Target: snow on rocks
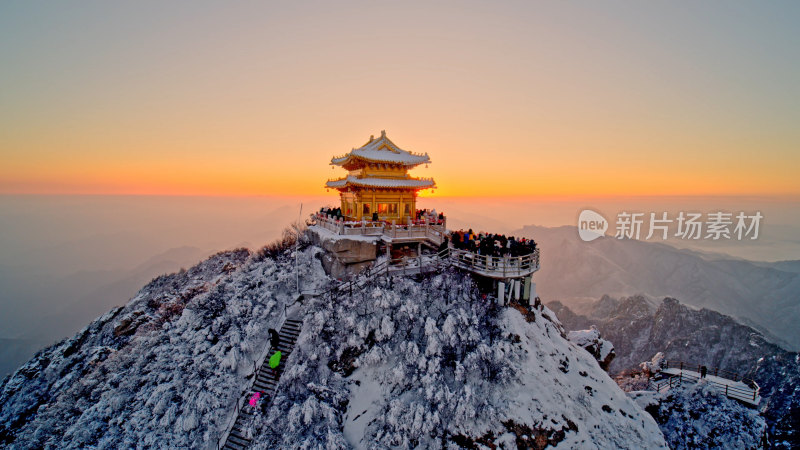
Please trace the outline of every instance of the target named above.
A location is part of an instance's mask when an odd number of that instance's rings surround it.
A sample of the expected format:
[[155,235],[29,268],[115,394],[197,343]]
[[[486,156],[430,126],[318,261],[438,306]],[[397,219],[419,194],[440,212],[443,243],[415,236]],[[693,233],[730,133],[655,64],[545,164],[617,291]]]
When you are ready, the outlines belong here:
[[[21,448],[123,448],[146,447],[179,448],[214,447],[248,381],[247,377],[268,341],[267,328],[278,326],[286,304],[294,299],[294,259],[289,251],[275,259],[261,257],[242,249],[217,254],[188,270],[154,279],[123,307],[116,308],[97,319],[76,335],[41,351],[18,371],[6,378],[0,388],[0,444]],[[313,256],[319,249],[310,247],[301,254],[300,276],[305,279],[326,280],[320,264]]]
[[[641,448],[665,448],[664,440],[654,420],[624,395],[590,355],[567,341],[551,310],[533,311],[537,318],[531,323],[516,310],[494,307],[481,298],[466,275],[450,270],[416,281],[407,278],[381,279],[355,294],[319,299],[313,304],[268,417],[256,426],[253,442],[256,448],[361,448],[466,446],[476,444],[515,448],[519,445],[540,448],[546,445],[568,448],[587,446]],[[312,411],[302,407],[310,402],[316,406]]]
[[666,360],[666,358],[663,352],[657,352],[651,359],[650,361],[646,361],[640,364],[640,368],[647,374],[656,374],[660,372],[664,367]]
[[613,344],[609,341],[601,338],[601,335],[595,326],[591,326],[590,330],[585,330],[571,331],[567,333],[567,339],[571,342],[588,351],[598,362],[603,370],[607,371],[610,364],[615,356]]
[[701,381],[695,384],[679,386],[665,392],[659,393],[644,391],[631,392],[630,396],[643,408],[652,414],[661,429],[671,449],[704,448],[762,448],[766,431],[766,423],[756,410],[727,398],[707,382]]
[[[588,353],[569,342],[553,312],[544,307],[523,315],[515,309],[496,307],[480,296],[470,277],[450,268],[442,273],[419,278],[377,278],[352,295],[332,294],[304,301],[304,324],[267,411],[255,413],[247,428],[254,448],[399,448],[482,445],[517,446],[664,448],[664,439],[654,420],[621,391]],[[129,303],[98,318],[78,334],[43,351],[0,385],[0,444],[48,448],[215,447],[228,425],[269,340],[267,328],[277,328],[296,297],[294,255],[290,248],[268,258],[242,250],[220,253],[186,272],[160,277],[146,286]],[[330,283],[317,256],[323,250],[310,246],[300,251],[299,275],[303,289],[316,289]]]

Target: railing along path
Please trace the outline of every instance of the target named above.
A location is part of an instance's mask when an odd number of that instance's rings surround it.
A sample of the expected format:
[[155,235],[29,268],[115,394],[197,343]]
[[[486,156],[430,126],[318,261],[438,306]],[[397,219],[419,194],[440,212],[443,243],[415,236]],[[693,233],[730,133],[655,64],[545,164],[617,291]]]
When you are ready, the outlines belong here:
[[728,397],[752,405],[757,405],[760,401],[760,388],[754,380],[742,377],[733,372],[714,367],[706,369],[706,377],[701,376],[703,365],[693,365],[678,361],[665,361],[660,373],[667,376],[659,380],[651,379],[649,383],[650,390],[661,392],[686,383],[697,383],[702,379]]
[[446,220],[420,221],[410,225],[402,225],[377,221],[347,221],[319,213],[311,215],[315,225],[339,235],[350,236],[356,235],[367,236],[379,236],[391,240],[424,239],[430,241],[436,245],[440,245],[446,233]]

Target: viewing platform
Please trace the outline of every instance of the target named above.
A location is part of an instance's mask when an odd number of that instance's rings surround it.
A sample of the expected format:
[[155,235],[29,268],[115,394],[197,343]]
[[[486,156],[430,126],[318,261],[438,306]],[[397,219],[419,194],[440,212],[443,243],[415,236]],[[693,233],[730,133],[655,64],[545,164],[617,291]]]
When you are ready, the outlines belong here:
[[383,221],[347,221],[343,218],[338,218],[320,213],[314,213],[312,217],[312,223],[335,234],[345,236],[372,236],[379,237],[384,241],[390,243],[407,243],[427,241],[436,246],[440,245],[446,235],[446,219],[433,221],[419,221],[410,225],[395,224]]
[[[453,266],[487,278],[498,279],[521,278],[529,276],[540,269],[540,253],[538,248],[527,254],[516,256],[500,256],[482,255],[476,252],[453,248],[451,244],[446,250],[435,254],[424,254],[420,253],[416,256],[386,259],[380,267],[390,274],[398,273],[407,274],[421,273],[444,265]],[[378,221],[349,221],[320,213],[316,213],[311,216],[312,221],[311,226],[316,226],[329,232],[332,239],[352,239],[382,241],[389,245],[396,244],[424,242],[429,245],[438,248],[448,234],[446,227],[446,219],[409,225],[399,225]],[[377,267],[371,270],[376,271]]]
[[692,365],[677,361],[665,361],[660,373],[661,377],[650,381],[650,389],[657,392],[661,392],[686,383],[694,384],[702,381],[708,383],[729,398],[736,400],[753,407],[757,407],[761,400],[759,386],[754,380],[742,377],[735,373],[721,369],[707,367],[705,376],[702,376],[702,365]]
[[539,248],[535,249],[532,253],[519,256],[499,256],[481,255],[477,253],[451,248],[450,250],[449,257],[452,264],[457,267],[485,277],[501,279],[527,277],[539,270]]

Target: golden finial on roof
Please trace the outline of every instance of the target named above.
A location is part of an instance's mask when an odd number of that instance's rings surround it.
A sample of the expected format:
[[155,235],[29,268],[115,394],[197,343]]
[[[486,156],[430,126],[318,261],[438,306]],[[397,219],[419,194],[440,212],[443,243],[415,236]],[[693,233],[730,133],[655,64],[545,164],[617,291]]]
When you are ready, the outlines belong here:
[[381,133],[381,137],[384,138],[386,137],[386,133],[385,130],[382,130]]

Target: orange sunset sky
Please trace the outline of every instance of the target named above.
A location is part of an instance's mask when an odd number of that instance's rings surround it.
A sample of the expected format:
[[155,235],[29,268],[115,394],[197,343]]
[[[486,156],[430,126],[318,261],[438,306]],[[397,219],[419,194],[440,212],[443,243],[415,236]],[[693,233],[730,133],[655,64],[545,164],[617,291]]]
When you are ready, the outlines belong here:
[[800,8],[797,2],[606,3],[602,2],[452,2],[431,4],[410,2],[238,3],[198,2],[91,2],[69,3],[4,2],[0,9],[0,194],[324,195],[324,180],[343,174],[328,165],[330,158],[361,145],[384,129],[401,148],[430,154],[433,164],[413,170],[415,175],[435,177],[437,196],[713,195],[718,194],[799,195],[800,141]]

